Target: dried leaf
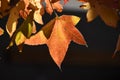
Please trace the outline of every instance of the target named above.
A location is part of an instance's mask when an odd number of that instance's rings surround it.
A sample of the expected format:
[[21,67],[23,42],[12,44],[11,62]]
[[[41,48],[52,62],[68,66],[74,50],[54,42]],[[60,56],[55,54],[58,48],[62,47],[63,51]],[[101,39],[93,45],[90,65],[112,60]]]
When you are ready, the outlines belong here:
[[42,4],[42,0],[24,0],[25,5],[25,9],[20,11],[20,14],[23,19],[25,19],[28,15],[31,10],[32,10],[36,11],[34,13],[34,19],[37,23],[42,24],[43,24],[42,17],[42,16],[44,13],[44,9]]
[[0,18],[4,17],[5,16],[8,14],[11,7],[9,4],[9,0],[0,0]]
[[42,24],[43,24],[42,17],[40,13],[40,10],[36,10],[38,11],[35,11],[34,15],[34,19],[37,23]]
[[32,45],[38,45],[45,44],[47,40],[50,36],[53,28],[54,26],[53,25],[55,24],[55,20],[57,19],[54,19],[52,20],[43,27],[42,28],[38,33],[30,37],[30,39],[26,39],[25,44]]
[[42,24],[43,24],[42,18],[42,14],[44,14],[43,5],[42,4],[42,0],[32,0],[31,2],[32,6],[33,4],[35,8],[36,7],[39,9],[36,9],[34,15],[34,19],[37,23]]
[[16,26],[18,22],[17,20],[19,19],[19,11],[23,9],[24,9],[24,2],[23,1],[19,1],[21,2],[17,2],[19,3],[14,7],[11,9],[10,13],[6,26],[6,30],[11,38],[11,36],[12,36],[16,29]]
[[94,20],[98,15],[95,10],[95,8],[90,8],[88,11],[86,17],[87,15],[87,21],[90,22]]
[[0,36],[4,34],[4,30],[0,27]]
[[102,5],[96,4],[96,8],[95,6],[96,11],[98,14],[102,19],[105,23],[106,24],[113,27],[116,27],[119,19],[119,17],[116,11],[104,5]]
[[[61,6],[60,1],[58,1],[54,3],[50,3],[50,1],[49,0],[45,0],[46,6],[46,12],[50,14],[50,16],[53,12],[53,10],[54,9],[58,11],[59,12],[61,12],[63,9],[62,4]],[[51,8],[51,4],[52,6]],[[52,10],[52,7],[53,7],[53,8]]]
[[73,41],[79,44],[86,45],[86,42],[84,38],[80,32],[78,32],[80,31],[76,29],[75,26],[79,21],[80,20],[79,17],[70,15],[69,16],[67,15],[63,15],[59,17],[57,17],[51,21],[38,32],[39,33],[35,35],[30,38],[31,39],[26,40],[25,44],[32,45],[47,44],[47,45],[49,49],[50,54],[53,59],[59,68],[61,68],[61,64],[64,59],[66,53],[69,45],[71,41]]
[[[88,21],[92,21],[97,15],[101,17],[101,19],[106,23],[104,24],[108,25],[112,27],[116,27],[119,20],[119,18],[118,14],[116,10],[119,9],[119,5],[117,1],[117,3],[113,0],[86,0],[88,1],[84,0],[80,0],[78,1],[83,1],[89,3],[91,8],[90,9],[89,11],[88,9],[87,17]],[[118,6],[113,6],[116,5]]]
[[26,19],[16,31],[14,35],[13,34],[12,39],[8,47],[8,48],[14,45],[14,43],[18,46],[24,43],[25,40],[31,36],[33,28],[33,17],[34,11],[31,11],[27,18]]
[[36,25],[34,21],[33,22],[33,26],[32,33],[34,34],[38,31],[36,29]]

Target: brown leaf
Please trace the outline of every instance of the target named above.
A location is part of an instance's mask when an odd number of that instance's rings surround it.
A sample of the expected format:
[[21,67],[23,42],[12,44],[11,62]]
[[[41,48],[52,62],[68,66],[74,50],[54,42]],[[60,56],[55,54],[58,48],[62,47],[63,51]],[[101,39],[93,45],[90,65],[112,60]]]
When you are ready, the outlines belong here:
[[47,44],[47,45],[49,49],[50,54],[54,61],[57,65],[60,69],[61,68],[61,64],[64,59],[66,53],[69,45],[71,41],[73,41],[79,44],[86,45],[86,42],[84,38],[77,28],[75,28],[75,26],[79,21],[80,20],[79,17],[67,15],[63,15],[59,17],[57,17],[51,21],[49,22],[47,26],[43,27],[44,28],[39,31],[41,32],[37,32],[39,33],[35,35],[25,42],[25,44],[31,45],[32,43],[32,45]]
[[21,2],[18,2],[16,6],[11,9],[10,13],[6,26],[6,30],[11,38],[11,36],[12,36],[16,29],[16,26],[18,22],[17,20],[19,19],[19,11],[25,8],[23,7],[25,6],[23,1],[19,1]]
[[31,3],[34,7],[38,7],[37,8],[35,11],[34,15],[34,19],[37,23],[42,24],[43,24],[42,18],[42,14],[44,14],[43,5],[42,4],[42,0],[32,0]]
[[9,45],[8,45],[7,49],[15,44],[16,44],[16,47],[17,45],[20,50],[21,52],[22,47],[21,47],[23,43],[24,43],[27,38],[30,38],[31,35],[33,30],[33,17],[34,11],[31,11],[29,15],[28,16],[24,22],[23,20],[23,22],[20,26],[15,32],[13,35]]
[[101,18],[105,23],[107,25],[112,27],[116,27],[119,20],[119,18],[118,14],[116,10],[119,9],[119,6],[113,6],[116,5],[120,5],[113,0],[86,0],[88,1],[84,0],[78,0],[80,1],[89,2],[91,8],[88,10],[87,17],[88,21],[92,21],[94,18],[95,20],[95,18],[97,15],[101,17]]
[[34,13],[34,19],[37,23],[42,24],[43,24],[42,17],[42,16],[44,13],[44,9],[42,3],[43,0],[29,0],[31,1],[27,0],[24,0],[25,5],[25,9],[20,11],[20,14],[23,19],[27,19],[26,18],[29,14],[31,10],[32,10],[36,11]]
[[89,9],[86,16],[87,17],[87,21],[90,22],[94,20],[98,15],[95,10],[96,9],[92,7],[92,8]]
[[[50,3],[50,1],[49,0],[45,0],[46,6],[46,12],[50,14],[50,16],[53,12],[53,10],[54,9],[58,11],[59,12],[61,12],[63,9],[62,4],[61,6],[60,1],[58,1],[54,3]],[[52,6],[51,8],[51,4]],[[53,7],[53,8],[52,10],[52,7]]]
[[42,17],[40,13],[40,9],[36,11],[35,11],[34,15],[34,19],[37,23],[42,24],[43,24]]
[[95,6],[96,11],[98,14],[102,19],[105,23],[106,24],[113,27],[116,27],[119,19],[119,17],[116,11],[115,10],[104,5],[100,5],[96,3],[96,8]]
[[47,40],[50,36],[55,23],[55,20],[57,19],[54,19],[52,20],[43,27],[42,28],[39,32],[32,36],[28,39],[26,39],[25,44],[32,45],[38,45],[45,44]]
[[1,12],[0,17],[1,18],[5,16],[9,13],[11,6],[8,4],[10,3],[9,0],[0,0],[0,14]]

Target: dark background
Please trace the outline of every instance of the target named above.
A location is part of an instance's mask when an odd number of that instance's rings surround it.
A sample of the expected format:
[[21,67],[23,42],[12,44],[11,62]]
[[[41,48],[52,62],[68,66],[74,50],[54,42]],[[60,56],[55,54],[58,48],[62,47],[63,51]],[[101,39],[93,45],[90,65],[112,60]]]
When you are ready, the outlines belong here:
[[[72,42],[71,43],[68,50],[66,54],[66,56],[62,64],[62,71],[60,71],[50,56],[48,49],[46,45],[40,46],[32,46],[24,45],[23,52],[19,53],[16,46],[14,46],[8,50],[6,50],[6,46],[8,45],[10,40],[6,31],[4,36],[3,34],[0,38],[0,80],[9,80],[7,79],[14,80],[119,80],[120,78],[120,54],[116,54],[118,55],[113,59],[112,56],[114,52],[116,45],[119,33],[119,31],[118,30],[108,26],[104,24],[104,22],[98,17],[93,21],[89,23],[87,22],[86,21],[86,11],[77,9],[72,7],[73,8],[72,10],[70,6],[74,6],[73,3],[70,4],[64,7],[64,9],[63,13],[58,13],[59,15],[66,14],[71,15],[69,14],[75,15],[81,17],[81,21],[78,23],[76,27],[80,30],[87,42],[88,46],[88,48],[84,46],[79,45]],[[54,13],[51,17],[49,14],[45,14],[43,19],[46,24],[50,19],[54,17]],[[0,26],[5,29],[5,26],[7,19],[8,16],[3,19],[0,20]],[[19,22],[22,22],[21,18]],[[41,26],[41,25],[36,24],[39,26]],[[39,28],[38,26],[38,31],[40,28],[40,27]]]

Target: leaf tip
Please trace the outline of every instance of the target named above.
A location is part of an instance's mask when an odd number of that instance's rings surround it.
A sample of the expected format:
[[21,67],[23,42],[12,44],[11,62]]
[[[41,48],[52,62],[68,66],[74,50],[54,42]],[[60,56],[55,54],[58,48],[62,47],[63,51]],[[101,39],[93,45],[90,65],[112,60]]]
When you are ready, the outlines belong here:
[[88,49],[88,45],[86,44],[85,45]]
[[71,18],[73,22],[74,26],[75,25],[80,21],[80,17],[76,16],[72,16],[72,18]]

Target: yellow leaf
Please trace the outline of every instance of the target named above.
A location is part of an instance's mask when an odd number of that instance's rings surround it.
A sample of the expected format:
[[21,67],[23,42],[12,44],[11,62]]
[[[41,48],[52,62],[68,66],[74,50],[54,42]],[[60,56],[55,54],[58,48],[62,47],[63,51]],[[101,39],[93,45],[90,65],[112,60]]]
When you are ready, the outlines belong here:
[[88,11],[86,17],[87,17],[87,21],[90,22],[94,20],[98,15],[95,9],[96,8],[91,7]]
[[21,44],[25,41],[26,37],[24,35],[20,30],[16,35],[15,40],[16,45],[20,45]]
[[76,16],[71,16],[72,21],[75,26],[80,20],[80,18]]

